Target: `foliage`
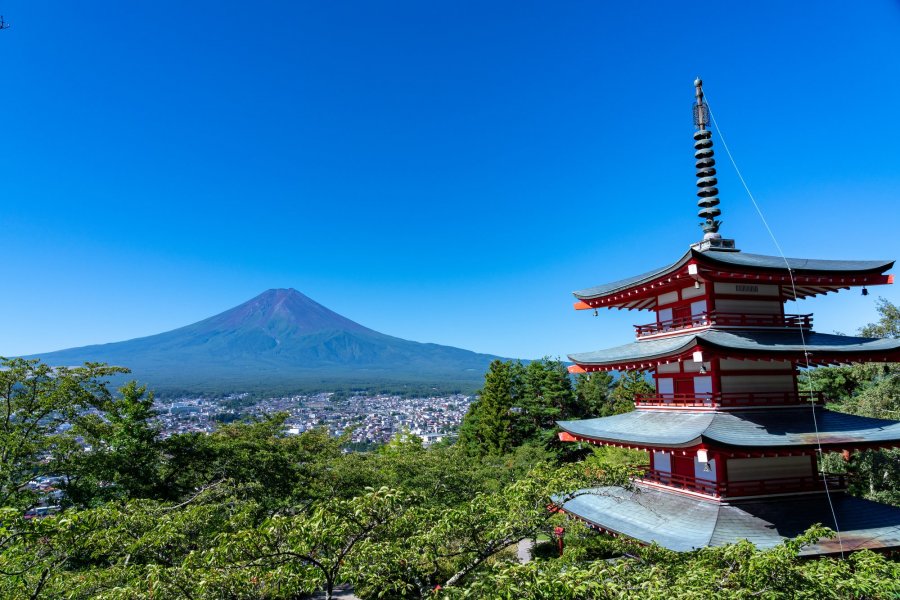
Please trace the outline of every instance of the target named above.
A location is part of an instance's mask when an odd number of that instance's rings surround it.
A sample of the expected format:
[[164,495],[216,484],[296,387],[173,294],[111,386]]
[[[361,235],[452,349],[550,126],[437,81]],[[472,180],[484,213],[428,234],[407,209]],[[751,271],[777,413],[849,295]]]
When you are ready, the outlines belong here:
[[477,400],[472,403],[460,429],[460,444],[470,455],[478,457],[501,455],[525,444],[537,444],[553,450],[559,456],[566,456],[573,449],[560,447],[556,437],[556,421],[577,418],[607,416],[633,410],[635,393],[653,393],[653,387],[642,372],[624,371],[615,383],[608,373],[582,374],[576,377],[574,387],[565,365],[559,360],[544,358],[524,366],[516,362],[494,361],[485,377],[485,384]]
[[521,375],[522,389],[520,401],[515,407],[518,411],[516,417],[516,436],[518,445],[532,439],[545,444],[555,441],[556,420],[578,416],[579,412],[572,386],[572,382],[566,367],[561,361],[548,358],[538,361],[533,361],[526,366]]
[[567,550],[562,559],[536,560],[526,564],[495,563],[468,587],[443,589],[440,597],[552,600],[607,598],[687,599],[704,598],[793,598],[800,599],[895,598],[900,592],[900,565],[870,551],[855,552],[845,560],[832,559],[806,560],[798,556],[802,548],[829,533],[821,527],[814,527],[805,534],[770,550],[760,551],[747,541],[719,548],[707,548],[687,553],[676,553],[653,546],[644,548],[625,542],[611,542],[621,558],[614,561],[598,560],[583,560]]
[[879,298],[877,302],[877,310],[879,315],[879,319],[876,323],[871,323],[861,328],[860,333],[864,337],[887,338],[895,339],[900,338],[900,308],[884,298]]
[[[5,361],[6,428],[2,430],[4,508],[0,511],[0,598],[241,598],[294,599],[349,583],[361,598],[858,598],[892,598],[900,595],[898,563],[866,551],[839,559],[803,560],[800,551],[828,532],[820,527],[769,551],[758,551],[749,542],[679,554],[601,535],[549,508],[590,489],[599,494],[606,485],[627,486],[634,467],[646,462],[646,453],[612,448],[581,447],[577,462],[554,446],[555,420],[631,409],[634,395],[651,387],[641,373],[623,373],[615,383],[603,373],[571,380],[560,362],[547,359],[526,365],[496,361],[486,377],[483,394],[467,415],[460,443],[426,446],[407,431],[372,452],[345,452],[347,438],[332,438],[324,428],[287,437],[282,414],[252,422],[227,424],[208,435],[174,435],[163,441],[152,422],[152,396],[139,386],[128,383],[114,396],[102,378],[121,371],[99,365],[56,371],[32,361]],[[895,503],[900,483],[899,453],[869,452],[854,454],[846,464],[835,455],[826,456],[827,467],[846,470],[857,494]],[[21,510],[35,500],[21,485],[41,473],[66,473],[71,506],[61,514],[41,519],[23,520]],[[890,398],[891,374],[880,367],[863,372],[845,407],[864,412],[875,389]],[[519,564],[513,548],[525,539],[551,539],[530,564]],[[552,532],[556,525],[565,525],[565,554],[558,558]]]
[[25,484],[34,477],[47,472],[50,461],[61,444],[65,441],[64,428],[84,411],[103,405],[109,401],[111,395],[103,378],[127,371],[121,368],[89,363],[82,367],[69,368],[63,367],[51,368],[38,360],[12,359],[0,359],[0,506],[24,508],[33,501],[34,495],[24,488]]
[[521,400],[522,390],[522,364],[517,362],[494,360],[485,376],[485,383],[476,400],[472,403],[460,429],[460,445],[475,456],[502,455],[515,445],[513,437],[515,417],[512,408]]
[[650,382],[642,371],[622,371],[610,395],[613,402],[614,406],[618,407],[618,412],[626,412],[632,410],[636,395],[641,394],[651,394],[655,392],[655,388]]
[[583,488],[598,485],[627,485],[627,470],[620,468],[594,469],[579,465],[569,465],[559,468],[542,462],[532,468],[527,475],[494,493],[479,492],[468,501],[452,507],[410,513],[411,521],[405,522],[403,542],[368,547],[367,569],[359,573],[355,579],[358,592],[364,595],[375,595],[424,597],[433,589],[465,586],[489,565],[514,559],[505,551],[520,540],[548,532],[561,517],[547,508],[553,504],[564,502],[580,493]]
[[257,527],[218,537],[218,547],[200,562],[226,572],[240,572],[240,581],[257,582],[256,595],[264,597],[293,597],[298,592],[312,592],[323,588],[326,599],[330,600],[336,584],[345,579],[343,571],[366,571],[370,566],[371,554],[359,551],[366,542],[377,537],[392,521],[400,519],[415,503],[411,496],[386,488],[380,488],[348,500],[337,500],[320,503],[310,511],[296,514],[277,514],[267,519]]
[[253,486],[257,500],[271,506],[300,502],[330,495],[335,488],[344,485],[325,469],[341,452],[342,438],[333,438],[323,429],[315,429],[296,436],[285,435],[285,414],[277,414],[258,421],[227,425],[208,435],[194,433],[169,437],[162,445],[167,460],[160,467],[162,474],[162,491],[158,499],[178,500],[196,489],[224,479]]
[[624,410],[616,406],[611,396],[611,392],[615,385],[615,381],[610,373],[603,372],[577,374],[575,381],[575,393],[582,417],[602,417],[609,416],[630,410],[630,405]]
[[158,470],[162,458],[158,427],[152,420],[155,414],[152,408],[153,396],[133,381],[120,388],[120,397],[105,397],[94,403],[93,411],[73,417],[69,437],[79,437],[92,448],[90,452],[79,452],[71,443],[67,445],[68,452],[60,453],[52,465],[54,472],[67,474],[65,489],[69,501],[82,505],[113,499],[151,497],[157,495],[162,482]]

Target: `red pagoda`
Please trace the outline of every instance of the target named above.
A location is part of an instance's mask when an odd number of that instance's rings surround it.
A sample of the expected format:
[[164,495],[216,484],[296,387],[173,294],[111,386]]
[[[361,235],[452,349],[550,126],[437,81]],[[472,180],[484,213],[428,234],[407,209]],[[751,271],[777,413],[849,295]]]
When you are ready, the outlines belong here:
[[900,548],[900,509],[849,496],[841,478],[821,473],[818,454],[900,446],[900,422],[855,416],[826,410],[823,396],[797,388],[800,369],[818,365],[900,361],[900,341],[814,333],[811,314],[786,314],[784,303],[844,289],[893,283],[892,261],[794,259],[745,253],[719,234],[719,199],[708,112],[699,78],[694,109],[697,182],[703,239],[672,264],[635,277],[575,292],[577,310],[612,308],[654,311],[654,321],[636,327],[636,341],[621,347],[570,355],[572,373],[636,369],[652,374],[657,392],[636,398],[634,411],[612,417],[560,422],[562,440],[646,450],[650,456],[649,470],[629,489],[610,487],[593,490],[564,503],[563,510],[597,529],[682,551],[748,539],[760,547],[771,547],[819,522],[841,533],[804,551],[813,555],[867,548]]

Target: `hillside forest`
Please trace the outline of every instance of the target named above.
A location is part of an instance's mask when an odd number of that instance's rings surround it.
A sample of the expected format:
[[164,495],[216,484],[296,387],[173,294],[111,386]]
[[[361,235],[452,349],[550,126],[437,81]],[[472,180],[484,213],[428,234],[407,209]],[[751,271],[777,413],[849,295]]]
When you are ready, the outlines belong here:
[[[403,434],[371,452],[348,452],[346,435],[337,438],[320,429],[286,436],[282,415],[223,425],[210,435],[184,434],[162,438],[154,423],[151,391],[132,381],[115,390],[108,381],[123,374],[122,368],[90,363],[74,368],[53,368],[37,360],[3,359],[0,380],[0,598],[133,599],[268,599],[331,598],[335,591],[351,588],[360,599],[431,598],[569,599],[618,598],[900,598],[900,566],[895,555],[859,551],[842,558],[800,559],[799,549],[832,532],[820,525],[772,550],[760,551],[747,542],[683,553],[602,535],[548,508],[590,486],[626,485],[647,461],[642,452],[558,443],[555,420],[610,415],[631,410],[633,395],[650,387],[642,373],[580,375],[573,379],[559,360],[546,359],[527,363],[493,361],[455,441],[426,447],[413,435]],[[900,369],[897,365],[868,364],[817,369],[805,375],[804,385],[827,393],[833,409],[866,416],[900,419]],[[895,449],[822,456],[823,469],[846,474],[857,496],[900,505],[900,453]],[[879,320],[863,328],[862,335],[900,338],[900,309],[881,299]],[[528,563],[516,557],[519,540],[534,540]]]

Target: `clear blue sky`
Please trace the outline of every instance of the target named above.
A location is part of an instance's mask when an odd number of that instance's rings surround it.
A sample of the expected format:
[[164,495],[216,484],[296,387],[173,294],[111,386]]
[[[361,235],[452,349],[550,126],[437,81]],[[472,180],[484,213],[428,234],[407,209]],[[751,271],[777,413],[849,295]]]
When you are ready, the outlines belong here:
[[[150,335],[208,317],[273,287],[293,287],[364,325],[393,335],[515,357],[562,355],[626,342],[647,314],[604,312],[599,319],[572,310],[571,291],[667,265],[701,237],[696,214],[690,114],[694,77],[699,74],[727,140],[787,255],[826,258],[900,258],[900,1],[696,3],[554,2],[157,2],[9,0],[0,6],[12,29],[0,32],[0,238],[1,242],[0,354],[13,355]],[[772,254],[776,251],[729,165],[716,135],[725,234],[746,251]],[[863,299],[856,290],[801,303],[793,312],[816,312],[818,330],[851,332],[872,319],[878,295],[900,302],[893,285]]]

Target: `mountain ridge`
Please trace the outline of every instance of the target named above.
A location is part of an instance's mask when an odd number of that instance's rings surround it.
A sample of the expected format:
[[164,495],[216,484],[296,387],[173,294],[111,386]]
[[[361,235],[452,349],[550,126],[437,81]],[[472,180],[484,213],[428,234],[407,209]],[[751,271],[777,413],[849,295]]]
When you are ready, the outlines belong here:
[[72,365],[90,361],[105,362],[131,368],[133,377],[150,385],[153,390],[215,393],[290,389],[292,385],[303,390],[365,385],[383,387],[434,384],[443,389],[470,391],[476,389],[490,361],[499,357],[443,345],[410,341],[378,332],[340,315],[292,288],[269,290],[237,306],[197,322],[165,332],[129,340],[65,349],[31,356],[58,365]]

